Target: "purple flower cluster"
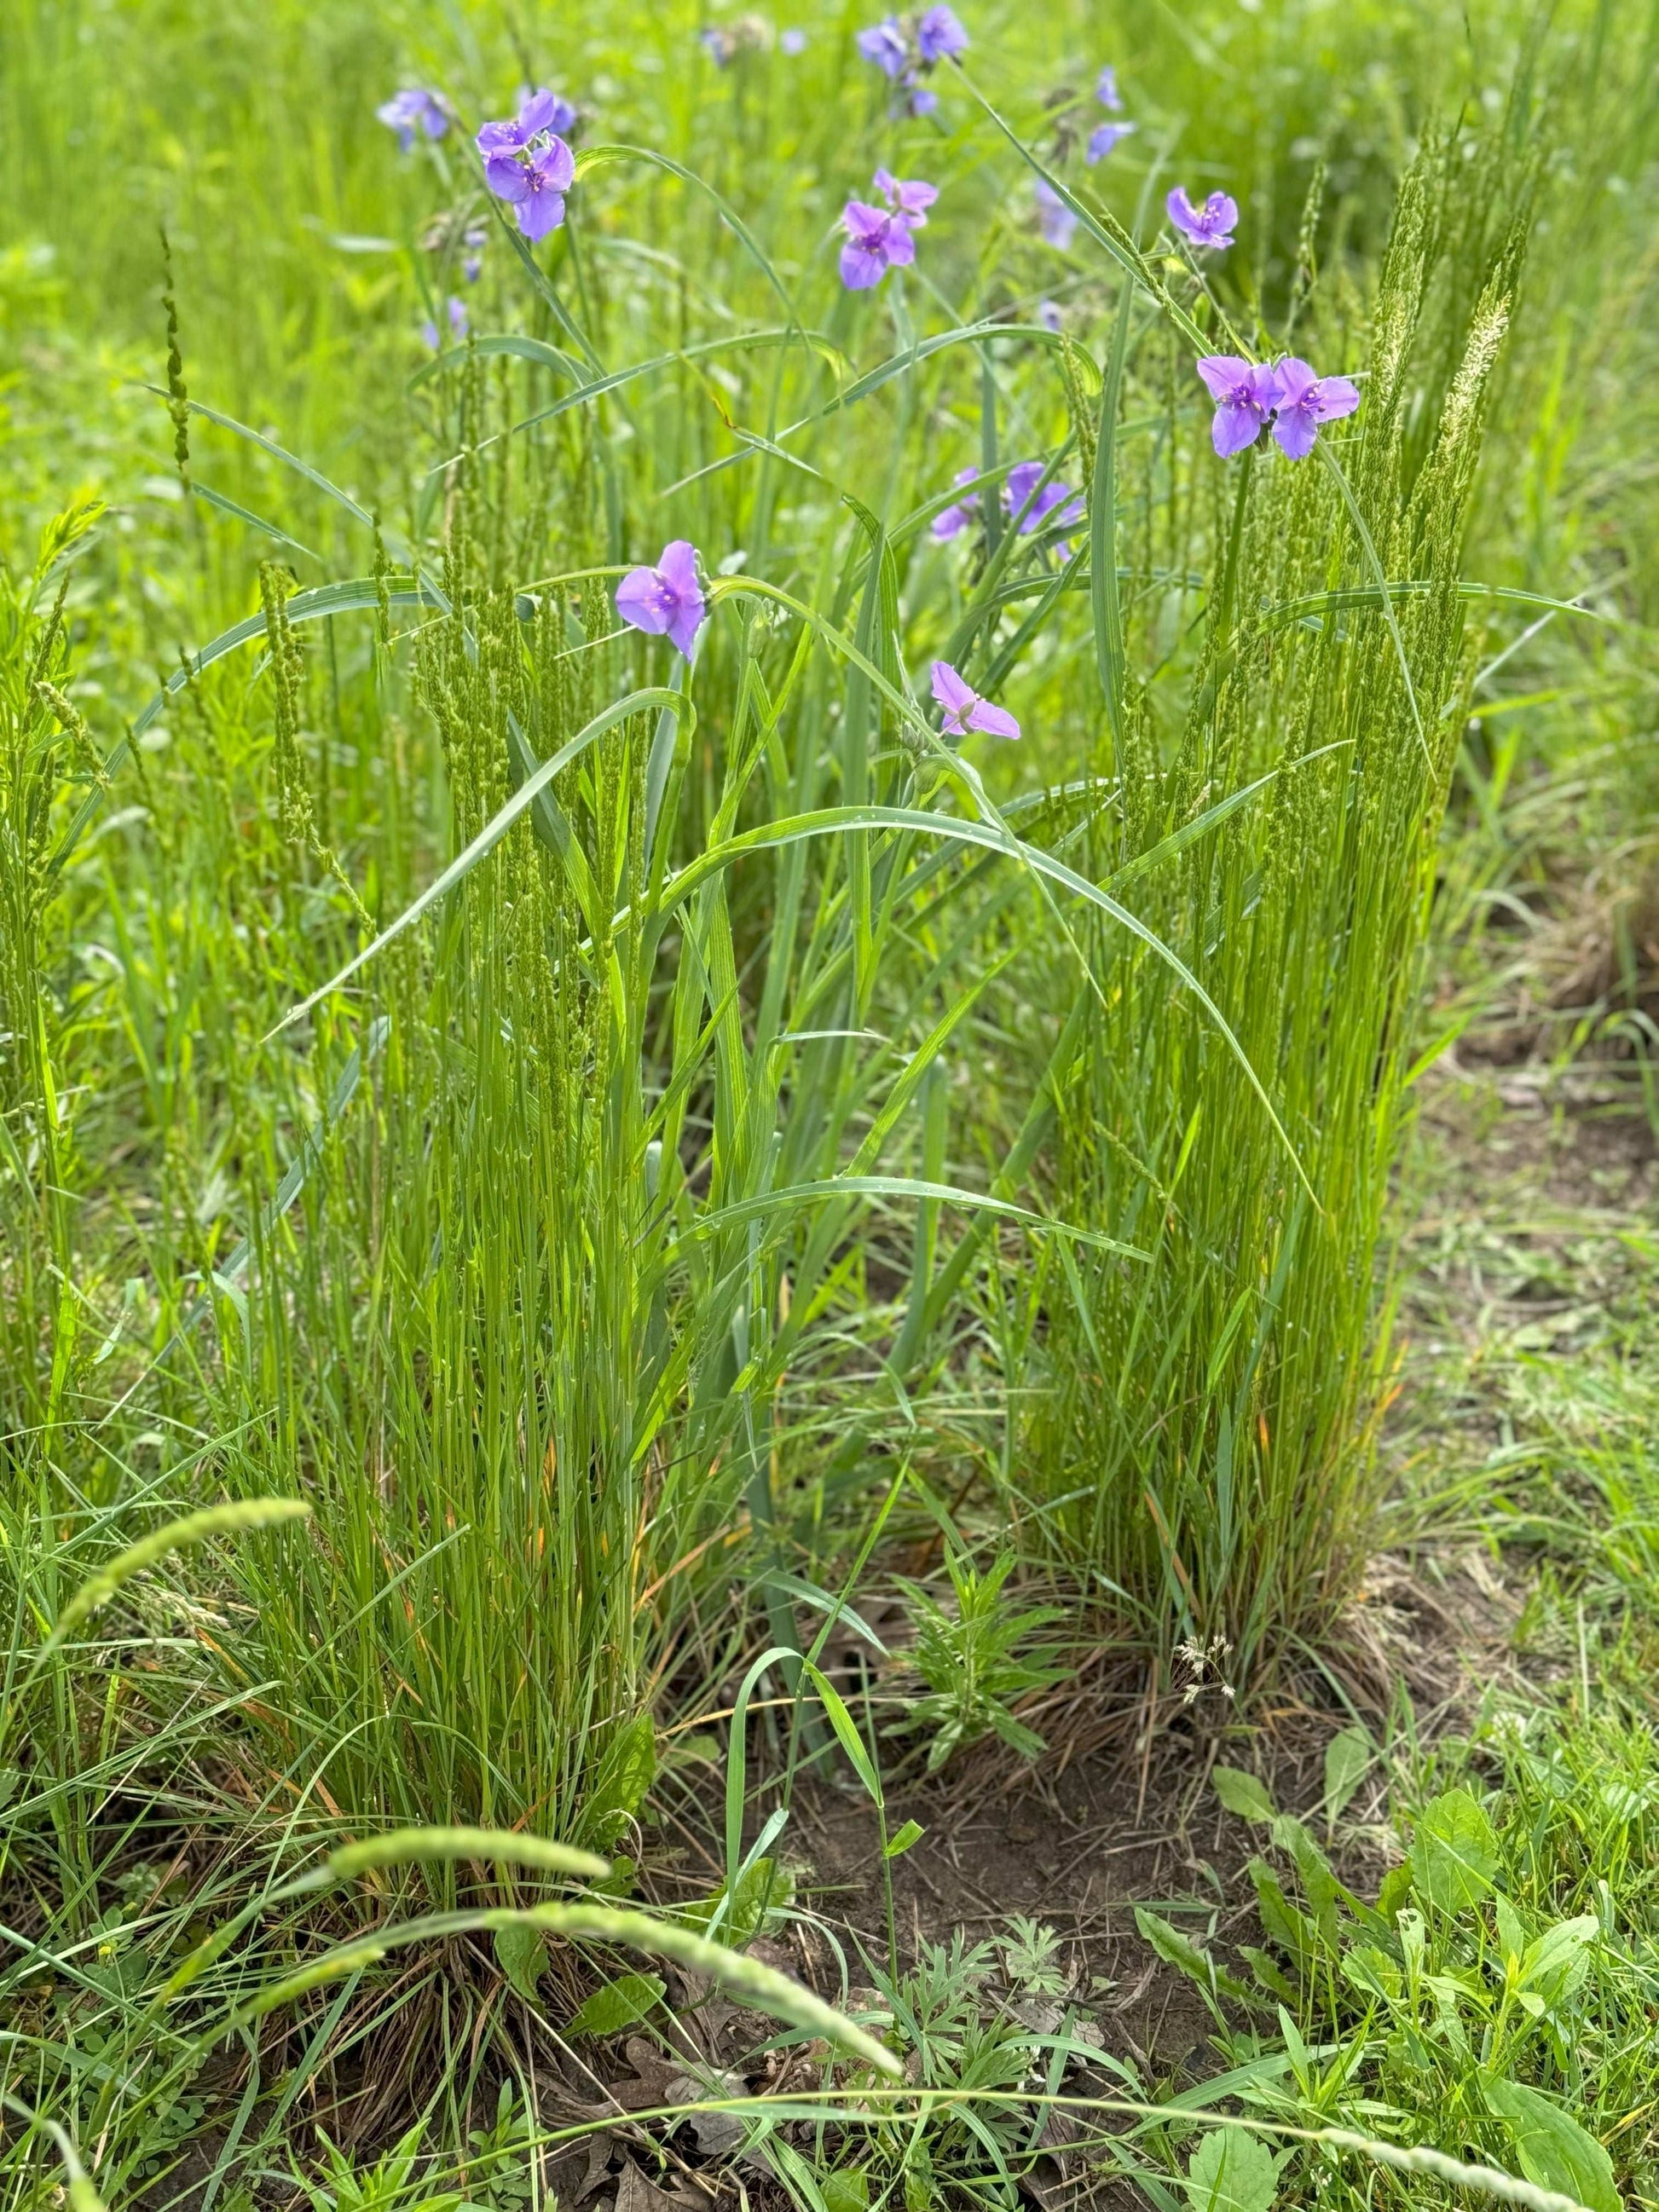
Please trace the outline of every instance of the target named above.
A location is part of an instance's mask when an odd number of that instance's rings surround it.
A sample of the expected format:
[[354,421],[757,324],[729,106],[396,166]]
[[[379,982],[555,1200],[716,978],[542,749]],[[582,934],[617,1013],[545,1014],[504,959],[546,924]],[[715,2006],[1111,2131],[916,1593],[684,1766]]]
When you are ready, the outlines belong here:
[[841,218],[847,239],[839,260],[842,282],[848,289],[867,289],[878,284],[890,266],[911,264],[915,258],[914,232],[927,225],[927,210],[938,198],[937,188],[923,180],[900,180],[884,168],[876,171],[872,187],[884,204],[881,206],[849,199]]
[[477,133],[477,144],[483,161],[487,184],[495,194],[514,207],[520,232],[532,242],[538,241],[564,221],[564,197],[574,179],[574,157],[561,132],[573,130],[578,113],[572,104],[545,88],[526,93],[515,117],[485,124]]
[[1233,233],[1240,216],[1236,201],[1230,196],[1218,191],[1209,195],[1201,209],[1194,207],[1184,188],[1177,186],[1167,196],[1166,210],[1173,225],[1196,248],[1221,250],[1234,244]]
[[1197,363],[1198,372],[1216,404],[1212,438],[1217,453],[1225,458],[1253,446],[1271,417],[1273,439],[1291,459],[1304,459],[1313,451],[1321,423],[1350,416],[1360,405],[1360,393],[1351,380],[1340,376],[1318,377],[1309,364],[1296,356],[1287,357],[1275,365],[1252,364],[1236,356],[1218,355],[1203,357]]
[[[1085,158],[1091,166],[1109,155],[1122,139],[1135,131],[1137,125],[1131,120],[1110,120],[1097,125],[1087,142]],[[1096,87],[1096,99],[1112,115],[1121,116],[1125,105],[1118,88],[1115,69],[1109,64],[1102,68]]]
[[667,635],[676,648],[690,660],[701,628],[708,617],[707,599],[702,586],[697,551],[688,540],[669,542],[655,566],[640,566],[628,574],[617,590],[617,611],[624,622],[647,635]]
[[[1085,511],[1082,500],[1066,484],[1054,480],[1038,489],[1047,465],[1032,459],[1009,469],[1002,493],[1004,507],[1011,518],[1018,517],[1020,535],[1030,535],[1047,524],[1072,525],[1081,520]],[[979,471],[970,466],[957,472],[954,486],[965,495],[945,508],[933,522],[932,535],[938,543],[950,542],[965,530],[981,506],[981,494],[965,489],[978,481]],[[1063,556],[1069,553],[1069,547],[1062,542],[1058,548]]]
[[969,43],[964,28],[949,5],[935,4],[910,17],[892,15],[856,33],[856,44],[862,57],[878,67],[894,86],[899,104],[915,117],[931,113],[938,107],[938,94],[923,81],[941,61],[965,50]]
[[[1023,516],[1018,526],[1021,535],[1029,535],[1048,524],[1072,525],[1082,520],[1085,511],[1083,501],[1065,483],[1054,480],[1038,489],[1047,465],[1033,459],[1016,465],[1008,472],[1004,492],[1004,502],[1011,517]],[[1062,558],[1069,557],[1070,545],[1062,540],[1055,547]]]
[[399,91],[376,108],[376,118],[398,135],[400,152],[409,153],[418,133],[434,142],[447,135],[450,123],[449,107],[441,94],[427,88],[408,88]]

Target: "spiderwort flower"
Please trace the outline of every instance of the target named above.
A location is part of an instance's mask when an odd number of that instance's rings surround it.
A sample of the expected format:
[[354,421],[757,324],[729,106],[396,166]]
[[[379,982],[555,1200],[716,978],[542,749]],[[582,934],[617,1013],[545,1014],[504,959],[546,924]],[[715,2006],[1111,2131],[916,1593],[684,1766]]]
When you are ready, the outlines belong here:
[[1004,490],[1005,504],[1011,516],[1024,514],[1019,526],[1021,535],[1031,534],[1046,523],[1071,524],[1081,520],[1085,512],[1083,501],[1063,483],[1052,480],[1039,491],[1037,486],[1045,471],[1045,464],[1036,459],[1015,465],[1008,472]]
[[708,617],[707,601],[701,584],[697,551],[689,541],[679,540],[665,545],[656,566],[635,568],[624,578],[617,591],[617,611],[624,622],[647,635],[667,635],[677,649],[690,660],[701,628]]
[[915,259],[911,223],[902,212],[878,208],[850,199],[843,210],[842,224],[848,239],[840,255],[840,271],[844,285],[850,289],[866,289],[878,284],[890,265],[908,265]]
[[1226,458],[1255,444],[1279,398],[1279,380],[1271,367],[1252,364],[1236,356],[1215,355],[1201,358],[1195,366],[1216,404],[1212,438],[1217,455]]
[[1294,460],[1308,457],[1316,441],[1319,424],[1350,415],[1359,406],[1361,395],[1352,380],[1340,376],[1318,378],[1309,364],[1297,357],[1288,357],[1277,366],[1278,409],[1273,434],[1285,453]]
[[[980,508],[981,500],[978,492],[968,492],[963,498],[941,511],[932,524],[932,535],[937,543],[945,543],[954,538],[968,526],[971,515]],[[960,490],[977,481],[978,471],[970,465],[958,471],[954,479],[955,486]]]
[[913,118],[921,118],[936,112],[939,106],[939,97],[936,92],[919,81],[914,73],[910,73],[902,81],[904,95],[903,108]]
[[913,230],[926,227],[927,218],[926,210],[938,200],[938,189],[924,180],[898,180],[885,167],[876,171],[872,187],[890,210]]
[[888,79],[897,81],[909,60],[909,45],[896,16],[889,15],[882,22],[859,31],[855,41],[861,57],[880,68]]
[[1062,310],[1054,301],[1045,299],[1038,303],[1036,312],[1036,319],[1042,327],[1057,335],[1063,328]]
[[485,163],[486,179],[492,191],[514,206],[520,231],[529,241],[538,241],[562,222],[565,210],[564,195],[574,181],[574,161],[569,147],[559,137],[550,137],[523,161],[507,153],[492,154]]
[[1110,154],[1122,139],[1135,132],[1137,126],[1131,121],[1102,123],[1091,134],[1087,143],[1085,158],[1090,166],[1095,164]]
[[1115,113],[1122,112],[1124,103],[1117,85],[1115,67],[1109,64],[1102,68],[1097,83],[1095,94],[1097,100],[1110,112]]
[[1194,207],[1184,188],[1177,186],[1167,196],[1166,209],[1171,222],[1194,247],[1221,249],[1231,246],[1234,240],[1232,234],[1239,218],[1237,203],[1228,195],[1219,191],[1211,193],[1201,210]]
[[377,118],[397,133],[400,151],[406,154],[411,149],[417,131],[434,141],[444,137],[449,127],[449,114],[441,95],[426,88],[405,88],[375,109]]
[[921,15],[916,27],[916,45],[923,65],[930,67],[941,60],[967,49],[969,43],[968,34],[950,6],[939,4],[928,7]]
[[1065,201],[1045,179],[1039,178],[1034,185],[1040,225],[1045,242],[1063,251],[1069,246],[1078,225],[1079,218]]
[[788,57],[797,57],[805,51],[808,42],[807,33],[802,28],[793,27],[784,29],[780,34],[778,43],[780,52]]
[[934,698],[945,711],[942,726],[945,735],[960,738],[971,730],[1016,740],[1021,735],[1018,722],[1006,710],[994,706],[974,691],[954,667],[940,659],[932,663],[932,688]]

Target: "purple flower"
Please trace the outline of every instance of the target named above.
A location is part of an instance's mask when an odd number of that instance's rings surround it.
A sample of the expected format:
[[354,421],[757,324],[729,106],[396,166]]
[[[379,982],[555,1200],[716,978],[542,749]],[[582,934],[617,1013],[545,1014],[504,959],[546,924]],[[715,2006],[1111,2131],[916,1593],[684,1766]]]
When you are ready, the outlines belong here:
[[790,57],[797,56],[804,52],[808,42],[806,31],[798,27],[788,27],[781,32],[778,42],[780,52]]
[[1057,334],[1063,329],[1062,312],[1057,303],[1051,300],[1043,300],[1038,303],[1035,319],[1042,328]]
[[1104,65],[1101,70],[1097,82],[1096,97],[1098,102],[1110,112],[1121,112],[1124,104],[1118,88],[1115,68],[1111,65]]
[[1255,444],[1280,396],[1279,380],[1272,368],[1250,363],[1237,356],[1218,355],[1203,357],[1196,363],[1198,373],[1217,404],[1212,426],[1212,441],[1216,453],[1224,459]]
[[679,540],[666,544],[655,567],[637,567],[624,578],[617,591],[617,610],[624,622],[648,635],[667,635],[677,649],[689,659],[707,614],[707,601],[699,579],[697,551],[689,541]]
[[462,264],[463,276],[468,284],[477,283],[482,272],[483,247],[487,242],[488,232],[484,224],[469,225],[463,234],[462,241],[465,251]]
[[397,133],[400,151],[406,153],[411,149],[417,130],[434,141],[445,137],[449,126],[448,111],[441,95],[427,88],[409,88],[401,90],[375,109],[377,118]]
[[511,155],[532,149],[545,134],[559,134],[573,129],[577,113],[571,103],[544,88],[523,94],[518,113],[513,118],[483,124],[476,137],[479,153],[486,158],[496,154]]
[[1045,464],[1034,460],[1018,464],[1009,471],[1004,490],[1005,504],[1011,516],[1024,514],[1019,526],[1021,535],[1031,534],[1046,523],[1071,524],[1081,520],[1085,511],[1083,501],[1066,484],[1054,480],[1039,490],[1036,489],[1045,471]]
[[904,79],[904,107],[912,118],[921,118],[935,112],[939,106],[939,95],[932,88],[920,82],[913,74]]
[[[981,502],[979,493],[968,493],[964,497],[941,511],[932,525],[932,534],[936,542],[944,543],[951,540],[968,526],[971,515],[979,509]],[[978,471],[970,465],[958,471],[953,481],[959,490],[977,481]]]
[[1085,159],[1089,164],[1093,165],[1109,155],[1122,139],[1135,132],[1137,126],[1133,121],[1103,123],[1093,131],[1087,143]]
[[896,215],[913,230],[926,227],[927,209],[935,203],[939,196],[937,188],[923,180],[899,180],[884,168],[876,171],[872,187]]
[[908,44],[896,17],[890,15],[880,23],[858,32],[855,42],[861,57],[878,66],[890,80],[898,80],[909,58]]
[[569,147],[559,137],[550,137],[522,161],[506,152],[491,153],[484,166],[489,190],[515,207],[519,228],[526,239],[536,243],[562,222],[565,210],[564,195],[574,179],[574,161]]
[[1232,232],[1238,221],[1238,210],[1235,200],[1221,191],[1211,193],[1201,210],[1194,208],[1184,188],[1177,186],[1167,196],[1166,209],[1171,222],[1193,246],[1201,248],[1226,248],[1234,242]]
[[720,27],[707,27],[698,33],[699,41],[717,67],[723,69],[728,66],[734,58],[737,52],[736,41],[728,31]]
[[927,67],[966,49],[969,42],[964,28],[949,5],[938,4],[928,7],[921,15],[916,27],[916,44],[922,64]]
[[840,270],[844,285],[850,289],[868,289],[878,284],[890,265],[908,265],[915,261],[915,246],[911,226],[905,215],[849,199],[843,211],[842,223],[848,240],[840,256]]
[[1061,250],[1068,247],[1077,228],[1079,218],[1067,204],[1045,179],[1039,179],[1034,186],[1042,236],[1048,244]]
[[[453,343],[459,343],[466,338],[470,325],[468,311],[463,299],[451,295],[447,302],[447,316]],[[429,318],[422,325],[422,339],[431,351],[436,352],[441,349],[441,338],[436,323]]]
[[1278,411],[1273,431],[1274,438],[1286,455],[1294,459],[1304,459],[1314,448],[1320,423],[1346,416],[1359,407],[1361,394],[1348,378],[1338,376],[1318,378],[1309,364],[1297,357],[1288,357],[1278,365],[1276,374]]
[[932,687],[934,698],[945,711],[942,726],[945,734],[960,738],[971,730],[1016,740],[1020,735],[1019,724],[1007,711],[994,706],[973,690],[954,667],[940,659],[932,663]]

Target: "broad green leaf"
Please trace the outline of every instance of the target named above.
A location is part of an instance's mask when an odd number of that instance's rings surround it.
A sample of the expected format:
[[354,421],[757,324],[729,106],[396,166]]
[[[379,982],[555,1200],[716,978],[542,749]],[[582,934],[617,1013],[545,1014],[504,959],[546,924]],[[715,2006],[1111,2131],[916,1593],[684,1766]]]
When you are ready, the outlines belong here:
[[656,1774],[655,1730],[650,1715],[641,1713],[619,1728],[605,1750],[595,1780],[590,1810],[593,1832],[608,1843],[619,1835],[641,1805]]
[[1419,1899],[1453,1914],[1479,1903],[1489,1892],[1498,1863],[1496,1838],[1486,1811],[1468,1791],[1460,1788],[1443,1793],[1425,1808],[1419,1820],[1410,1854],[1414,1887]]
[[921,1838],[925,1832],[923,1826],[913,1820],[907,1820],[902,1826],[890,1839],[886,1846],[884,1856],[890,1861],[897,1858],[911,1849]]
[[826,2212],[868,2212],[870,2192],[867,2168],[860,2167],[838,2169],[823,2177],[821,2186]]
[[1279,2162],[1257,2138],[1238,2127],[1216,2127],[1206,2133],[1189,2160],[1185,2187],[1194,2212],[1270,2212],[1276,2199]]
[[1211,1779],[1217,1797],[1226,1810],[1255,1823],[1269,1823],[1277,1817],[1277,1811],[1262,1782],[1247,1771],[1229,1766],[1218,1765],[1212,1770]]
[[549,1962],[545,1938],[536,1926],[515,1922],[495,1929],[494,1946],[496,1960],[513,1990],[528,2001],[536,2001],[539,1980]]
[[1542,2093],[1510,2079],[1482,2074],[1480,2083],[1488,2110],[1509,2128],[1524,2177],[1536,2185],[1573,2198],[1593,2212],[1623,2212],[1607,2151],[1573,2117]]
[[1333,1826],[1349,1805],[1373,1759],[1370,1741],[1364,1730],[1355,1726],[1338,1732],[1327,1746],[1324,1764],[1323,1810],[1327,1822]]
[[665,1984],[661,1977],[630,1971],[603,1984],[591,1994],[571,2020],[566,2032],[572,2036],[602,2037],[614,2035],[645,2019],[665,1994]]
[[1248,1997],[1248,1992],[1236,1977],[1217,1965],[1212,1955],[1160,1916],[1143,1907],[1135,1908],[1135,1919],[1139,1933],[1161,1959],[1195,1983],[1212,1999],[1218,1991],[1238,2000]]

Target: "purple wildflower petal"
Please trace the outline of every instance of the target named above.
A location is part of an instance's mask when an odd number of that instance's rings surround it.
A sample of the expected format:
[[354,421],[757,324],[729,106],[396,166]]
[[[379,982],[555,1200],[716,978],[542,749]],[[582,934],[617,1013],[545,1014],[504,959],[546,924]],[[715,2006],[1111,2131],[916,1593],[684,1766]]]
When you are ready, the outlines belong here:
[[1044,179],[1037,179],[1035,187],[1041,229],[1046,243],[1063,251],[1069,246],[1078,226],[1079,217],[1059,193]]
[[556,127],[555,117],[561,102],[550,90],[544,88],[534,90],[523,102],[515,120],[515,127],[520,135],[519,143],[526,144],[542,132]]
[[1273,435],[1288,458],[1294,459],[1306,459],[1311,453],[1317,439],[1317,419],[1310,410],[1297,404],[1282,411],[1275,417]]
[[492,192],[513,204],[526,199],[532,190],[529,170],[508,153],[498,152],[489,155],[485,163],[486,180]]
[[1267,418],[1249,406],[1225,401],[1217,408],[1212,425],[1213,449],[1220,458],[1229,458],[1257,442]]
[[890,79],[896,79],[908,59],[908,45],[896,17],[890,15],[880,23],[858,32],[855,41],[861,57],[878,66]]
[[1056,302],[1051,300],[1043,300],[1038,303],[1036,312],[1036,321],[1042,328],[1057,334],[1063,329],[1063,319],[1061,309]]
[[851,290],[872,289],[879,283],[886,270],[887,264],[884,258],[850,241],[842,248],[839,260],[839,270],[844,287]]
[[643,566],[629,572],[617,589],[617,612],[624,622],[648,635],[665,635],[674,611],[654,569]]
[[544,149],[537,157],[532,167],[545,188],[562,192],[569,190],[574,179],[574,156],[569,146],[561,138],[555,137],[549,140]]
[[565,212],[565,202],[562,194],[546,190],[535,192],[517,208],[518,226],[521,234],[532,243],[538,242],[562,223]]
[[441,343],[440,333],[435,321],[428,317],[420,325],[420,333],[422,343],[430,351],[436,353],[441,349]]
[[1356,410],[1360,404],[1361,395],[1357,386],[1347,377],[1322,377],[1319,381],[1321,421],[1328,421],[1345,417]]
[[939,4],[928,7],[921,16],[916,30],[917,48],[923,64],[928,66],[966,49],[969,42],[964,28],[949,5]]
[[967,721],[970,729],[1008,739],[1018,740],[1021,733],[1019,724],[1010,713],[981,698],[977,700],[968,714]]
[[1133,122],[1108,122],[1098,126],[1090,137],[1085,151],[1085,160],[1092,166],[1109,155],[1122,139],[1134,133],[1137,127]]
[[797,57],[805,51],[808,42],[806,31],[793,27],[784,29],[780,34],[778,43],[780,52],[787,57]]
[[1240,380],[1248,374],[1250,365],[1241,357],[1229,355],[1217,355],[1200,358],[1196,364],[1197,371],[1213,399],[1218,403],[1224,401]]
[[1110,112],[1121,112],[1124,104],[1117,85],[1115,68],[1111,64],[1102,67],[1097,83],[1095,95],[1097,101]]

